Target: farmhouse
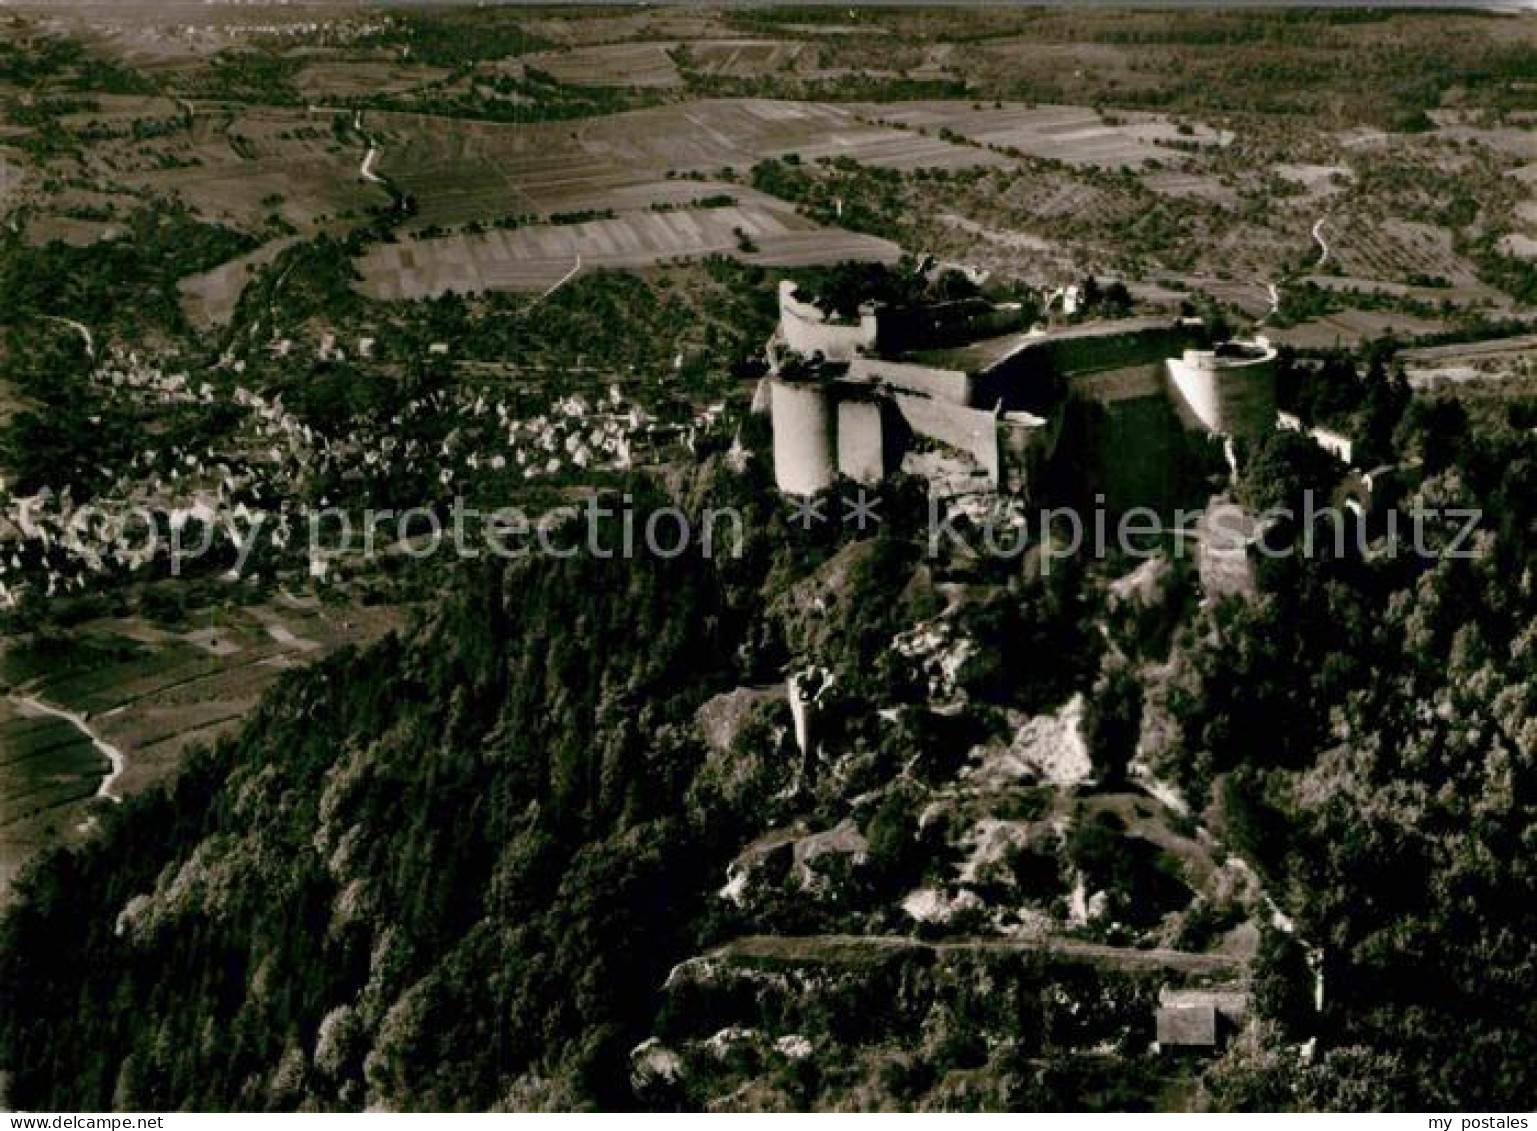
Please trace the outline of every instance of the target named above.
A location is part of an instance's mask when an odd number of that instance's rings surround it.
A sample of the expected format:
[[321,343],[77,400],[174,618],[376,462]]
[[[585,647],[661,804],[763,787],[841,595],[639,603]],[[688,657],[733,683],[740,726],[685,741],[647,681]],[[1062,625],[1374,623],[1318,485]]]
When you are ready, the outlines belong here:
[[779,291],[780,321],[768,343],[766,389],[754,402],[772,415],[776,484],[787,494],[805,496],[830,488],[839,476],[870,485],[895,471],[943,468],[952,493],[1034,493],[1048,486],[1068,497],[1101,496],[1111,509],[1173,504],[1196,440],[1260,436],[1275,427],[1274,352],[1265,341],[1206,343],[1201,323],[1147,318],[1092,322],[1054,330],[1022,329],[1019,308],[972,300],[901,310],[863,304],[854,318],[842,320],[802,296],[793,282],[784,281]]

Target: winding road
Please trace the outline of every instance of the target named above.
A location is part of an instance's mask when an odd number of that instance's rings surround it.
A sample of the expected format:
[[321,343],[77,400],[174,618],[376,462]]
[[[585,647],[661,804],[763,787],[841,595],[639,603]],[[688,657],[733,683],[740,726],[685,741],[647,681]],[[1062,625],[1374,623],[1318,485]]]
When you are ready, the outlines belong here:
[[1319,245],[1320,255],[1314,265],[1315,270],[1322,267],[1328,259],[1330,254],[1330,249],[1322,234],[1325,217],[1320,217],[1313,226],[1311,235],[1314,241]]
[[35,697],[11,695],[12,702],[37,712],[67,721],[96,747],[109,761],[111,767],[98,786],[96,796],[120,803],[123,799],[113,788],[126,767],[126,758],[119,748],[107,741],[92,729],[83,715],[48,703]]
[[[1311,237],[1317,244],[1320,250],[1319,255],[1313,266],[1315,271],[1323,267],[1331,255],[1330,248],[1323,235],[1323,227],[1327,218],[1320,216],[1311,228]],[[1272,282],[1264,282],[1271,304],[1268,311],[1258,319],[1257,325],[1262,325],[1279,312],[1281,297],[1278,285]]]
[[383,151],[372,138],[363,131],[363,114],[361,110],[354,110],[352,127],[353,131],[362,135],[369,146],[361,163],[359,173],[361,178],[368,183],[383,185],[386,181],[373,170]]

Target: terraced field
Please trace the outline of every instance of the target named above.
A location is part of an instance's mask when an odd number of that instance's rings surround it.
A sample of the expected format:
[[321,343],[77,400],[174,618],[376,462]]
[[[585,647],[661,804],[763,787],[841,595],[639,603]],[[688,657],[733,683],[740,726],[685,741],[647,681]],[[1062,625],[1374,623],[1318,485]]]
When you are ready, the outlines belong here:
[[246,108],[237,113],[199,104],[189,129],[151,149],[127,141],[103,148],[102,160],[112,162],[113,178],[133,188],[182,198],[205,217],[250,231],[260,229],[274,212],[300,231],[314,231],[321,216],[333,218],[389,202],[385,190],[362,180],[358,172],[362,148],[339,141],[333,133],[331,112],[282,107]]
[[311,101],[404,94],[445,78],[450,72],[443,68],[388,62],[339,61],[322,61],[307,66],[296,74],[293,81],[295,87]]
[[1391,333],[1400,336],[1430,334],[1445,329],[1445,323],[1394,311],[1378,311],[1350,309],[1331,314],[1287,328],[1271,331],[1269,336],[1277,342],[1305,349],[1348,347]]
[[1329,243],[1332,272],[1361,279],[1403,282],[1415,275],[1444,279],[1452,285],[1445,293],[1451,297],[1487,297],[1493,293],[1480,285],[1471,265],[1453,250],[1450,232],[1427,224],[1396,219],[1376,223],[1344,221],[1328,223],[1326,233]]
[[728,40],[695,42],[688,44],[688,55],[692,68],[705,75],[725,77],[748,77],[774,73],[793,68],[809,51],[808,45],[800,42],[765,39],[734,39]]
[[69,822],[62,814],[78,809],[94,795],[108,767],[107,761],[77,729],[66,721],[8,699],[0,698],[0,893],[4,889],[19,862],[42,844],[57,842],[60,835],[67,835]]

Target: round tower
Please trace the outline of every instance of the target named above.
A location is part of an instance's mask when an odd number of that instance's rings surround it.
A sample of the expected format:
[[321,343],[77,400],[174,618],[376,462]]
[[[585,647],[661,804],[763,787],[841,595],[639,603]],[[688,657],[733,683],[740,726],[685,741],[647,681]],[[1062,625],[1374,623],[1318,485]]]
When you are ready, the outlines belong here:
[[793,380],[775,376],[771,380],[771,412],[775,477],[778,488],[788,494],[806,496],[825,490],[834,483],[837,472],[837,447],[835,410],[828,385],[819,380]]
[[1255,437],[1272,431],[1276,425],[1275,352],[1263,338],[1250,342],[1230,341],[1210,350],[1186,349],[1181,357],[1168,359],[1168,372],[1182,406],[1208,431],[1229,436]]

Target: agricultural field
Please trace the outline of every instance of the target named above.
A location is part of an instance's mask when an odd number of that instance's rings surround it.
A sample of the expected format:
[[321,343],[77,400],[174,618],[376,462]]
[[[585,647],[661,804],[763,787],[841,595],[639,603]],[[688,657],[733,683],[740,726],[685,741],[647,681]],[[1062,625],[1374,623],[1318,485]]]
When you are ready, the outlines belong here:
[[804,266],[836,259],[893,262],[901,255],[896,244],[873,237],[826,230],[771,200],[724,207],[630,212],[613,218],[558,225],[544,224],[515,229],[376,246],[358,262],[365,294],[386,301],[418,299],[449,292],[464,294],[498,290],[544,290],[583,269],[640,268],[671,260],[727,253],[764,266]]
[[361,179],[359,170],[366,148],[359,137],[338,138],[331,114],[300,109],[266,108],[233,112],[217,108],[197,113],[182,144],[169,147],[170,155],[185,165],[147,158],[132,164],[119,157],[111,169],[125,185],[153,194],[175,194],[210,219],[250,231],[266,231],[275,219],[299,231],[312,232],[325,222],[389,203],[385,192]]
[[94,796],[110,763],[73,725],[23,702],[0,698],[0,826],[0,899],[22,861],[42,846],[78,835],[79,815]]
[[1405,349],[1400,354],[1410,382],[1416,388],[1431,389],[1477,382],[1515,385],[1518,378],[1530,386],[1537,377],[1537,333],[1485,340]]
[[732,34],[731,27],[722,13],[688,7],[659,6],[648,10],[616,6],[606,8],[591,8],[575,12],[563,12],[558,8],[543,8],[529,13],[523,24],[530,33],[540,39],[562,46],[581,46],[652,40],[670,43],[675,41],[722,38]]
[[316,62],[305,66],[294,74],[292,84],[310,104],[336,100],[344,101],[383,95],[398,95],[420,90],[447,79],[451,72],[445,68],[406,63],[394,60],[384,61],[335,60]]
[[[851,108],[832,105],[751,99],[702,101],[644,109],[583,122],[521,124],[431,120],[418,115],[371,113],[367,121],[385,150],[378,169],[414,198],[419,209],[412,226],[448,226],[512,215],[534,215],[635,204],[634,196],[614,201],[610,195],[663,180],[668,173],[715,174],[727,168],[743,171],[765,157],[794,153],[804,159],[848,157],[879,168],[961,168],[1008,164],[1007,159],[984,150],[869,122]],[[677,198],[653,195],[654,202]]]
[[987,108],[953,102],[855,105],[856,113],[927,133],[947,131],[980,145],[1052,161],[1115,168],[1168,158],[1176,144],[1217,149],[1232,143],[1233,133],[1198,124],[1175,122],[1164,116],[1142,113],[1109,115],[1081,106],[997,104]]
[[226,325],[233,316],[240,298],[250,278],[296,242],[296,237],[285,237],[274,240],[247,254],[228,261],[206,272],[187,276],[177,282],[183,308],[191,325],[202,328]]
[[1406,313],[1369,310],[1346,309],[1285,327],[1269,329],[1268,336],[1274,341],[1305,350],[1328,350],[1355,347],[1358,343],[1386,337],[1411,338],[1423,335],[1432,335],[1446,329],[1447,323]]
[[[53,643],[48,654],[16,644],[0,655],[0,667],[9,691],[0,701],[0,899],[7,875],[39,845],[84,834],[93,808],[122,797],[168,779],[191,749],[233,732],[283,671],[314,660],[344,644],[365,644],[403,622],[400,610],[322,605],[313,599],[281,597],[271,604],[199,614],[193,623],[172,629],[143,617],[105,619],[80,626],[64,645]],[[105,743],[119,752],[124,762],[117,773],[94,741]]]
[[692,72],[711,77],[748,77],[771,74],[797,69],[813,49],[806,43],[791,40],[759,39],[728,39],[691,42],[681,49],[680,56]]
[[647,41],[635,43],[619,43],[535,53],[524,58],[525,65],[553,75],[559,82],[580,86],[671,87],[682,85],[682,79],[669,54],[669,44]]
[[[1039,285],[1059,286],[1086,272],[1122,279],[1144,296],[1206,296],[1257,319],[1283,279],[1329,294],[1282,321],[1334,318],[1324,335],[1520,316],[1507,291],[1537,244],[1529,122],[1496,85],[1457,88],[1410,130],[1379,104],[1386,76],[1423,73],[1411,20],[1311,26],[1287,72],[1315,85],[1327,71],[1345,88],[1372,79],[1373,101],[1321,103],[1304,89],[1255,113],[1241,64],[1274,50],[1276,29],[1243,14],[1101,17],[1072,11],[862,12],[847,20],[790,19],[784,13],[635,10],[495,16],[484,35],[466,12],[412,50],[415,24],[343,4],[297,4],[279,10],[187,7],[187,24],[174,34],[133,6],[102,10],[94,46],[133,67],[164,48],[145,90],[101,90],[50,111],[49,129],[74,140],[46,160],[54,192],[0,170],[0,199],[10,183],[28,242],[85,244],[122,235],[121,218],[150,200],[174,195],[204,219],[246,233],[262,251],[184,280],[180,292],[192,325],[225,325],[243,288],[289,240],[366,227],[394,210],[392,228],[449,243],[362,247],[363,292],[376,297],[486,288],[540,289],[560,279],[575,260],[622,267],[743,246],[731,227],[792,241],[757,262],[799,263],[801,233],[851,230],[820,245],[826,254],[871,254],[865,236]],[[823,184],[820,200],[780,196],[798,216],[758,201],[745,226],[692,216],[695,202],[720,190],[748,202],[743,183],[761,161],[796,158]],[[1495,19],[1445,15],[1459,63],[1498,76],[1517,65]],[[1479,202],[1459,236],[1438,212],[1459,199]],[[1359,77],[1338,78],[1335,62],[1366,44]],[[597,227],[559,233],[557,220],[585,212]],[[244,61],[207,64],[213,50],[240,47]],[[691,220],[630,216],[649,209],[688,210]],[[1322,259],[1314,227],[1322,222],[1330,250]],[[36,128],[12,127],[29,146]]]

